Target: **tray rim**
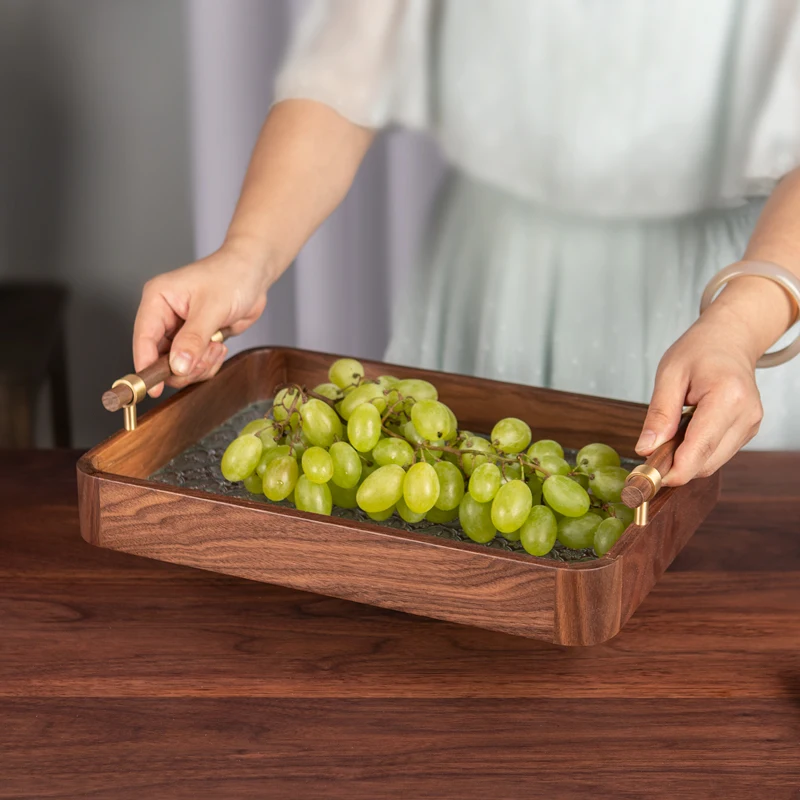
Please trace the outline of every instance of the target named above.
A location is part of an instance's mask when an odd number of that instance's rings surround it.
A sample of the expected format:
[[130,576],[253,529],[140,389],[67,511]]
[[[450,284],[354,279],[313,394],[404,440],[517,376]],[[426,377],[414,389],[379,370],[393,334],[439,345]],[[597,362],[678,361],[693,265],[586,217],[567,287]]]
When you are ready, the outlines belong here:
[[[646,535],[649,524],[641,527],[631,523],[611,550],[603,556],[584,562],[565,562],[513,551],[496,549],[477,543],[447,539],[420,532],[394,528],[376,523],[331,516],[324,516],[276,505],[197,490],[124,475],[95,467],[95,460],[103,451],[129,433],[121,429],[85,452],[76,463],[77,471],[86,476],[206,501],[223,502],[239,508],[256,510],[275,517],[289,517],[316,524],[323,523],[345,528],[350,528],[425,545],[432,545],[472,552],[480,555],[514,561],[540,568],[545,567],[559,572],[600,571],[613,568],[640,536]],[[207,381],[189,385],[176,392],[139,416],[139,429],[146,429],[159,415],[206,385],[218,380],[239,363],[259,354],[308,354],[336,360],[344,356],[321,351],[289,347],[256,346],[241,351],[226,361],[216,375]],[[630,401],[601,397],[468,375],[448,372],[444,374],[495,384],[499,389],[504,386],[522,387],[557,398],[579,397],[624,409],[641,411],[647,405]],[[413,367],[363,358],[358,360],[368,366],[395,367],[433,376],[444,373],[435,370]],[[674,492],[673,487],[665,487],[650,504],[650,521],[660,512]]]

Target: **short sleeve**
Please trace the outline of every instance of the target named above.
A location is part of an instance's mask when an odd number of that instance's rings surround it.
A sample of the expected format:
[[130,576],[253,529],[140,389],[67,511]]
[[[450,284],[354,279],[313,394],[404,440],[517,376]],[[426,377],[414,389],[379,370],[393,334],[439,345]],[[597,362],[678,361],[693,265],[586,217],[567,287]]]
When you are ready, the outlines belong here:
[[372,128],[380,128],[395,123],[413,128],[426,129],[430,121],[430,51],[432,0],[312,0],[296,27],[285,61],[276,80],[275,95],[276,102],[287,99],[310,99],[326,104],[357,124]]
[[791,8],[789,19],[779,20],[785,24],[784,37],[780,47],[775,48],[778,55],[769,83],[760,103],[760,108],[753,122],[752,136],[744,167],[744,177],[745,192],[752,195],[765,193],[786,174],[800,166],[800,14],[796,8]]

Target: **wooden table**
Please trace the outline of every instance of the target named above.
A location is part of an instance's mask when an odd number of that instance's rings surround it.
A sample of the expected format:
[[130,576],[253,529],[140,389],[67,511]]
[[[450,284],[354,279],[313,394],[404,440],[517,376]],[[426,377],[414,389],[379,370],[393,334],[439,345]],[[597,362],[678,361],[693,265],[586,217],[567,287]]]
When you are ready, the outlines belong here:
[[743,454],[726,469],[722,502],[617,638],[592,649],[567,649],[95,549],[78,535],[73,452],[0,453],[0,798],[202,799],[277,798],[597,798],[800,798],[800,454]]

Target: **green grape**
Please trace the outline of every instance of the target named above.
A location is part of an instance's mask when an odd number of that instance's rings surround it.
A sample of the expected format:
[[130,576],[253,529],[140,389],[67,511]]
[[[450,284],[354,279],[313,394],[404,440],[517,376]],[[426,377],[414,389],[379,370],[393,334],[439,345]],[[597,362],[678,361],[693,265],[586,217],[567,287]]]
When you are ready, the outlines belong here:
[[535,474],[529,474],[525,479],[526,482],[531,490],[534,494],[541,491],[543,484],[543,478]]
[[554,440],[548,439],[543,439],[535,442],[530,446],[527,452],[528,457],[532,459],[540,459],[547,455],[553,455],[563,459],[564,453],[562,446]]
[[411,419],[417,431],[428,441],[441,440],[448,434],[450,427],[450,417],[446,406],[435,400],[419,400],[411,407]]
[[301,413],[304,434],[310,444],[326,448],[330,447],[336,439],[341,438],[343,434],[343,427],[341,421],[335,411],[327,403],[312,397],[302,406]]
[[567,461],[555,455],[549,454],[537,459],[540,469],[534,468],[539,475],[545,478],[551,475],[567,475],[571,472],[571,468]]
[[502,483],[502,475],[500,469],[495,464],[489,463],[484,463],[475,468],[470,477],[468,491],[475,501],[479,503],[490,503],[496,494]]
[[290,446],[292,455],[296,458],[300,459],[310,445],[308,438],[302,430],[299,429],[292,432],[286,439],[286,443]]
[[513,454],[521,452],[531,443],[531,428],[524,422],[516,418],[510,417],[497,422],[491,432],[491,442],[499,452]]
[[380,387],[385,390],[391,389],[395,387],[399,381],[396,377],[389,375],[384,375],[377,378],[377,382]]
[[418,513],[411,511],[411,510],[406,503],[404,497],[401,497],[396,504],[396,510],[399,516],[406,522],[410,524],[414,524],[422,521],[425,517],[425,513]]
[[426,513],[425,518],[428,521],[434,524],[445,524],[453,521],[459,516],[458,508],[452,509],[447,511],[439,509],[434,506]]
[[459,456],[455,453],[446,451],[444,452],[440,452],[441,460],[445,461],[455,466],[460,469],[460,463]]
[[435,505],[440,493],[440,481],[436,469],[430,464],[423,462],[419,462],[410,467],[406,474],[403,489],[403,497],[408,508],[415,514],[425,514]]
[[421,452],[422,459],[427,463],[434,466],[441,460],[442,453],[439,451],[423,449]]
[[624,523],[625,527],[633,523],[635,514],[633,509],[630,508],[623,503],[610,503],[608,509],[610,515],[619,519]]
[[555,516],[549,508],[541,505],[534,505],[520,531],[520,540],[526,552],[534,556],[544,556],[552,550],[556,542],[558,526]]
[[479,502],[469,494],[464,494],[458,510],[461,527],[469,538],[478,543],[485,544],[493,540],[496,534],[491,514],[492,504],[488,502],[484,503]]
[[504,464],[501,470],[503,477],[503,484],[514,480],[524,480],[525,478],[523,467],[517,462]]
[[334,401],[339,401],[342,397],[342,392],[334,383],[323,383],[316,386],[313,390],[315,394],[320,395]]
[[299,475],[297,460],[293,456],[285,455],[271,460],[264,473],[263,480],[263,491],[268,499],[276,502],[286,499],[295,488]]
[[338,411],[344,419],[348,420],[356,408],[363,403],[371,402],[382,413],[386,408],[386,399],[381,388],[378,384],[371,382],[366,382],[357,387],[344,398]]
[[396,509],[394,505],[389,508],[379,512],[366,512],[368,517],[373,520],[378,522],[382,522],[390,518],[394,513]]
[[255,471],[242,482],[249,493],[257,495],[263,495],[263,486],[261,477]]
[[332,482],[341,488],[348,489],[356,487],[362,475],[362,462],[356,450],[349,444],[345,442],[336,442],[330,447],[329,454],[333,464]]
[[273,402],[273,415],[275,420],[279,422],[285,421],[289,416],[289,410],[295,402],[295,410],[289,423],[295,427],[299,420],[298,413],[303,406],[300,391],[296,388],[287,387],[280,390],[276,395]]
[[353,447],[360,452],[365,453],[371,451],[378,443],[381,437],[381,415],[375,406],[370,403],[365,403],[356,408],[348,421],[347,426],[348,437]]
[[454,441],[458,435],[458,422],[456,417],[452,410],[447,406],[445,405],[447,411],[450,419],[450,428],[445,438],[448,443],[450,443]]
[[605,555],[614,545],[618,540],[624,531],[626,526],[621,520],[614,517],[609,517],[601,522],[595,531],[593,539],[593,546],[596,554],[601,557]]
[[530,488],[522,480],[513,480],[501,486],[492,502],[491,516],[494,527],[501,533],[513,533],[519,529],[527,518],[532,506],[532,496]]
[[420,445],[426,441],[419,433],[414,426],[413,422],[409,420],[402,426],[402,435],[413,445]]
[[531,490],[533,502],[534,505],[538,505],[542,503],[543,495],[543,482],[541,478],[533,474],[526,478],[526,482]]
[[291,448],[287,445],[277,445],[274,447],[264,450],[256,468],[256,474],[263,478],[263,475],[268,465],[274,458],[291,455]]
[[409,466],[413,463],[414,457],[414,452],[412,446],[404,439],[393,437],[387,437],[379,441],[373,450],[373,457],[378,464],[382,466],[388,464],[396,464],[404,468]]
[[438,400],[438,392],[433,384],[421,379],[404,379],[395,384],[393,391],[400,394],[406,399],[412,398],[417,401],[428,400]]
[[621,501],[621,492],[624,487],[628,471],[621,467],[617,467],[609,466],[596,468],[590,475],[590,487],[593,494],[602,501],[609,503],[617,503]]
[[330,367],[328,375],[330,382],[339,388],[344,389],[352,386],[358,384],[365,374],[362,364],[358,360],[347,358],[337,359]]
[[299,511],[310,512],[327,516],[331,514],[333,502],[331,492],[327,484],[311,481],[307,474],[299,476],[294,492],[294,504]]
[[607,445],[600,443],[593,443],[585,446],[579,451],[576,458],[577,468],[584,472],[589,473],[593,472],[597,468],[609,466],[620,466],[620,458],[616,451]]
[[265,449],[276,447],[279,443],[280,437],[281,439],[280,433],[273,422],[269,421],[267,426],[265,427],[257,434],[261,441]]
[[569,475],[570,479],[582,486],[586,490],[588,490],[590,484],[588,475],[581,473],[576,473]]
[[262,417],[248,422],[239,432],[239,436],[250,434],[258,434],[263,430],[272,424],[270,420]]
[[362,464],[361,483],[370,475],[378,469],[381,466],[371,458],[371,454],[367,454],[367,461],[362,460]]
[[596,513],[589,512],[579,517],[564,517],[558,523],[557,539],[565,546],[572,549],[583,549],[592,547],[594,542],[594,535],[602,520]]
[[481,452],[477,454],[469,453],[462,454],[462,463],[465,474],[470,477],[478,466],[489,461],[489,455],[484,455],[481,453],[492,454],[495,452],[490,442],[484,438],[472,435],[465,437],[460,447],[460,450],[476,450]]
[[224,478],[231,482],[242,481],[255,471],[262,454],[263,446],[260,439],[251,433],[235,438],[226,449],[221,460],[221,471]]
[[452,464],[444,461],[440,461],[433,466],[438,476],[440,490],[435,505],[439,510],[446,511],[457,509],[465,493],[464,478],[459,468]]
[[547,503],[552,509],[566,517],[581,517],[588,511],[590,504],[590,498],[585,489],[568,477],[560,475],[552,475],[545,480],[543,486],[543,496]]
[[314,446],[303,452],[301,463],[304,475],[313,483],[318,484],[325,484],[332,479],[334,472],[333,460],[329,452],[320,447]]
[[518,529],[515,531],[501,534],[503,538],[510,542],[516,542],[520,541],[520,533],[521,529]]
[[377,513],[394,506],[403,494],[403,488],[406,475],[405,471],[397,465],[392,464],[381,466],[365,478],[358,489],[357,500],[359,507],[367,513]]
[[357,486],[346,488],[342,488],[331,481],[328,485],[332,498],[333,505],[345,509],[353,509],[357,508]]

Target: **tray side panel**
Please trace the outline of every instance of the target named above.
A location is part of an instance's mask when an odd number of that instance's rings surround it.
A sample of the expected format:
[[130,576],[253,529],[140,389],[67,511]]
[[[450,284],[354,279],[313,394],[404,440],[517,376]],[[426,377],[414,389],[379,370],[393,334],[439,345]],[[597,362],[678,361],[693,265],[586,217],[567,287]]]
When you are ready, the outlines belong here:
[[91,544],[99,545],[100,509],[99,479],[81,459],[76,469],[78,494],[79,524],[82,537]]
[[553,638],[555,570],[547,566],[437,543],[422,543],[391,534],[332,524],[324,520],[283,515],[264,510],[183,495],[105,479],[100,484],[99,545],[137,555],[421,615],[546,640]]
[[709,478],[696,480],[678,490],[666,490],[653,504],[648,524],[644,528],[632,527],[606,557],[593,564],[577,565],[557,573],[554,640],[563,645],[592,645],[608,640],[619,632],[715,505],[719,494],[720,478],[718,474]]
[[625,624],[713,508],[718,500],[721,484],[720,472],[710,477],[694,480],[677,490],[672,490],[661,507],[651,515],[648,525],[641,529],[639,535],[628,536],[619,542],[622,546],[618,554],[613,549],[611,553],[622,566],[621,626]]
[[618,562],[605,561],[596,565],[589,565],[584,569],[577,565],[571,569],[559,571],[556,578],[556,588],[554,640],[558,644],[570,646],[584,646],[598,644],[611,638],[619,632],[621,625],[622,571]]

